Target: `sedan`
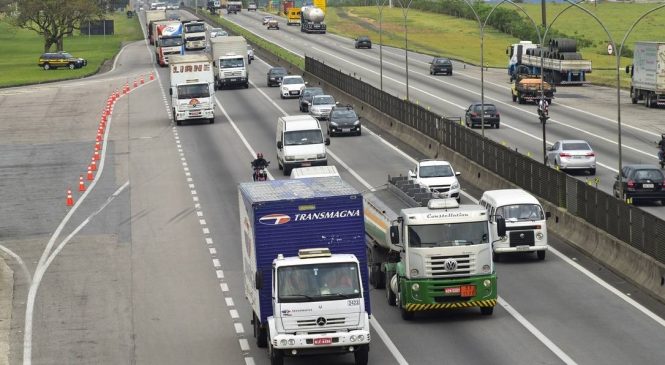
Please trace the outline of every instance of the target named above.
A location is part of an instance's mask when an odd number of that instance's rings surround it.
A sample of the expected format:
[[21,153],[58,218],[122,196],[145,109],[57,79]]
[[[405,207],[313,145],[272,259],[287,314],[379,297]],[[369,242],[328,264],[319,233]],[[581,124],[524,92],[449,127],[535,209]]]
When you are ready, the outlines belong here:
[[496,108],[494,104],[484,104],[483,108],[480,103],[476,103],[471,105],[466,111],[465,116],[465,122],[467,126],[473,128],[481,125],[481,114],[485,113],[484,114],[484,122],[485,126],[491,126],[495,128],[500,128],[500,115]]
[[282,82],[282,78],[288,73],[286,69],[283,67],[272,67],[267,73],[267,86],[270,87],[274,85],[278,85]]
[[308,112],[313,96],[318,95],[323,95],[324,93],[322,88],[318,87],[308,87],[303,89],[300,96],[299,101],[299,110],[302,112]]
[[262,21],[263,25],[268,25],[266,24],[270,23],[268,22],[274,18],[271,16],[264,16]]
[[267,25],[267,29],[269,30],[272,29],[279,30],[279,25],[277,20],[270,20]]
[[280,98],[290,98],[299,97],[302,90],[306,87],[306,83],[302,77],[297,75],[290,75],[282,77],[282,80],[280,90]]
[[563,140],[555,142],[553,146],[547,148],[546,163],[555,168],[563,170],[587,170],[591,175],[595,175],[596,171],[596,159],[595,154],[589,143],[583,140]]
[[360,136],[361,134],[361,122],[359,117],[351,106],[335,106],[330,113],[327,132],[331,136],[339,134],[354,134]]
[[356,49],[361,48],[367,48],[371,49],[372,47],[372,43],[369,37],[367,36],[359,36],[359,37],[355,39],[355,47]]
[[309,107],[309,113],[315,118],[320,120],[328,118],[331,110],[337,104],[332,96],[328,95],[317,95],[312,97],[311,105]]
[[222,37],[223,36],[228,36],[228,33],[222,29],[220,28],[211,28],[210,31],[210,38]]
[[[613,188],[614,196],[625,200],[632,199],[633,203],[643,200],[659,200],[662,205],[665,201],[665,177],[657,165],[624,165],[621,171],[621,174],[616,176]],[[620,195],[620,190],[623,190],[623,196]]]
[[450,76],[453,74],[453,67],[452,63],[449,59],[445,58],[435,57],[430,63],[429,71],[430,75],[435,75],[439,73],[444,73]]

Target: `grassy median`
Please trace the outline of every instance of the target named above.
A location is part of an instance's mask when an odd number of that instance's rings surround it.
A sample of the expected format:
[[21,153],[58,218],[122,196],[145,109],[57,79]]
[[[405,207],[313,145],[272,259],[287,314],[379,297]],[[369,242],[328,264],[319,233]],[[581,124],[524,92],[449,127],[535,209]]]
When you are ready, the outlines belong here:
[[35,32],[13,27],[6,21],[0,19],[0,42],[4,51],[0,61],[0,87],[15,86],[78,78],[94,74],[99,70],[104,61],[112,59],[118,52],[123,42],[143,39],[143,34],[137,17],[128,19],[125,13],[116,13],[108,15],[107,19],[114,19],[115,34],[111,36],[94,36],[80,35],[75,31],[76,35],[64,38],[64,50],[76,57],[81,57],[87,59],[88,65],[80,69],[70,70],[66,68],[46,71],[37,66],[38,60],[43,51],[43,38]]

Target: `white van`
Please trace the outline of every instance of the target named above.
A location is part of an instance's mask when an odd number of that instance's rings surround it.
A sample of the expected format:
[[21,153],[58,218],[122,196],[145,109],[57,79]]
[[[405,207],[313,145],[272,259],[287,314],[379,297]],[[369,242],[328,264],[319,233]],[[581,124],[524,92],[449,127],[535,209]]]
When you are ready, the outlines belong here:
[[290,178],[293,179],[307,178],[322,177],[338,177],[340,176],[335,166],[313,166],[311,167],[306,167],[294,168],[291,172]]
[[505,218],[506,228],[506,235],[493,244],[493,261],[500,261],[500,254],[516,252],[536,252],[539,260],[544,260],[548,245],[546,219],[550,217],[550,212],[544,212],[542,206],[536,198],[522,189],[487,190],[483,195],[479,204],[487,209],[492,227],[494,237],[496,237],[496,215]]
[[284,175],[288,176],[293,168],[299,167],[320,166],[327,166],[327,157],[326,146],[330,144],[330,139],[324,137],[318,120],[308,115],[295,115],[291,116],[280,117],[277,124],[276,141],[278,167],[284,171]]

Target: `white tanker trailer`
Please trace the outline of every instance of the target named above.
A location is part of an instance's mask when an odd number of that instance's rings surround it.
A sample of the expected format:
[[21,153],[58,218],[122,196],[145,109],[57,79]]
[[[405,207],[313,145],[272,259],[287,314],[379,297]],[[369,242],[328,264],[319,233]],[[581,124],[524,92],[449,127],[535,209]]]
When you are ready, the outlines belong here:
[[301,8],[301,32],[310,33],[320,33],[322,34],[326,33],[326,25],[323,21],[325,17],[324,11],[320,8],[312,6],[305,6]]

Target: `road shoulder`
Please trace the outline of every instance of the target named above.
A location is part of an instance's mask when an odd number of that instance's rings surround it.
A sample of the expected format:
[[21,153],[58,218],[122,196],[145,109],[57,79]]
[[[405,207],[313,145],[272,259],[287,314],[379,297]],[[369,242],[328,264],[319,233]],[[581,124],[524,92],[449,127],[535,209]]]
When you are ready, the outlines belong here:
[[9,364],[8,360],[9,354],[9,337],[11,326],[13,292],[14,277],[12,269],[8,266],[3,258],[0,258],[0,365]]

